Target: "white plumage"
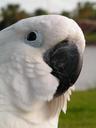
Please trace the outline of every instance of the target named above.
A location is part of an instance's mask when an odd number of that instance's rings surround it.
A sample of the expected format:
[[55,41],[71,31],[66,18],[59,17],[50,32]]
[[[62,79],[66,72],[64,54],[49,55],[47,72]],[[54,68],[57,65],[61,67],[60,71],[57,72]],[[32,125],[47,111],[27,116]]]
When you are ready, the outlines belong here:
[[[61,109],[66,113],[67,103],[70,99],[71,92],[74,88],[74,85],[71,87],[64,93],[60,96],[54,98],[54,95],[59,85],[59,80],[53,75],[51,73],[53,69],[46,63],[43,58],[43,54],[50,48],[51,48],[59,42],[68,38],[70,42],[75,43],[78,47],[80,54],[83,54],[85,46],[85,40],[82,31],[74,21],[68,18],[62,16],[56,15],[50,15],[46,16],[43,16],[30,18],[22,20],[5,29],[0,32],[0,128],[58,128],[58,119]],[[27,36],[30,32],[34,32],[36,37],[29,42]]]

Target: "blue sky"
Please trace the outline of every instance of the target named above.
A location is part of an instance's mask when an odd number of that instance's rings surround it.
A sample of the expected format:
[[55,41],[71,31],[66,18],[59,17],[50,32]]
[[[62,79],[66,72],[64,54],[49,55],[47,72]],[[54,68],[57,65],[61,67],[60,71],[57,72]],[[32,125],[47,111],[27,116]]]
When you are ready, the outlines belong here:
[[9,3],[16,3],[17,5],[17,3],[21,5],[22,8],[27,10],[28,12],[32,12],[34,9],[39,8],[43,8],[51,12],[58,12],[62,10],[69,10],[70,11],[76,7],[76,5],[79,1],[83,2],[87,1],[96,2],[96,0],[0,0],[0,8],[3,7]]

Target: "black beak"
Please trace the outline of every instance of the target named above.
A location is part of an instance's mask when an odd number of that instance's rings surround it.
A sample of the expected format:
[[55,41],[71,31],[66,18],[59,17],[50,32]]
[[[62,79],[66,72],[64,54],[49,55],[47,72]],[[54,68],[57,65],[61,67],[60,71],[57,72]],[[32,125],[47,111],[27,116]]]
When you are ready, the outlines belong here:
[[75,83],[80,73],[82,66],[82,56],[81,56],[77,47],[74,43],[69,43],[69,41],[65,40],[56,45],[52,48],[47,50],[44,54],[44,61],[53,69],[52,74],[56,77],[57,77],[59,81],[59,85],[55,94],[54,95],[55,97],[61,95],[63,93],[71,86]]

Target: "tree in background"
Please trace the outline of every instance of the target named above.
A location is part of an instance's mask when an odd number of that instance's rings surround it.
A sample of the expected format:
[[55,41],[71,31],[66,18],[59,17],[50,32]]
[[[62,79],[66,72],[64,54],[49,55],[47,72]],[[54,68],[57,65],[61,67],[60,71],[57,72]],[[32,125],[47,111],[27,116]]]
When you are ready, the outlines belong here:
[[66,11],[62,11],[61,14],[62,15],[64,16],[71,17],[71,16],[70,12]]
[[22,10],[20,10],[20,6],[18,5],[10,5],[12,4],[8,5],[7,7],[1,9],[1,13],[0,18],[1,16],[0,20],[1,18],[0,23],[0,30],[1,30],[10,25],[16,22],[21,19],[29,17],[29,14]]
[[45,10],[40,8],[36,10],[35,10],[33,14],[35,16],[44,15],[48,15],[48,12]]
[[96,19],[96,9],[94,8],[95,4],[95,3],[86,2],[84,3],[78,3],[77,7],[74,12],[74,18],[77,19]]

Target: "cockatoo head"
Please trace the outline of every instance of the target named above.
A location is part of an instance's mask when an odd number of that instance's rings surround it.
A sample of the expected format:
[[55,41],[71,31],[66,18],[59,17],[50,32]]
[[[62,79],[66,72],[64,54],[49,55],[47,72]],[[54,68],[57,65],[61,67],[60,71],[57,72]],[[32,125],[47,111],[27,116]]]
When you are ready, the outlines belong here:
[[0,71],[2,75],[2,79],[4,79],[4,82],[10,90],[11,100],[16,103],[13,104],[22,104],[23,108],[25,104],[30,105],[32,100],[35,99],[47,101],[52,100],[52,99],[65,93],[67,89],[73,85],[77,79],[80,73],[82,65],[82,59],[85,46],[85,40],[82,32],[78,25],[71,19],[67,18],[63,16],[55,15],[49,15],[45,16],[42,16],[34,17],[22,20],[11,26],[5,29],[0,32],[0,65],[1,69]]

